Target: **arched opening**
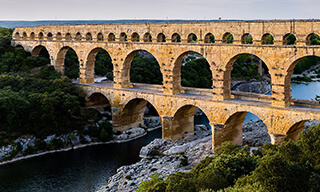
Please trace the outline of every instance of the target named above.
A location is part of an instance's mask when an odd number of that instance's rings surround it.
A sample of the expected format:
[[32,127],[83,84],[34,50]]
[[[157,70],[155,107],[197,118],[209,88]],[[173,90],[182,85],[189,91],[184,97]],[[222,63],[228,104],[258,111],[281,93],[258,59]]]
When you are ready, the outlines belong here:
[[144,42],[152,42],[152,37],[150,33],[145,33],[144,36]]
[[[269,74],[269,70],[267,66],[258,56],[250,54],[244,53],[246,54],[241,54],[237,55],[230,60],[228,66],[232,66],[231,75],[231,90],[235,92],[233,92],[235,98],[238,97],[236,92],[246,92],[258,94],[271,95],[271,75]],[[227,76],[230,77],[228,73]]]
[[[179,56],[175,62],[173,72],[174,75],[173,80],[173,86],[175,90],[181,90],[181,86],[183,86],[183,92],[193,94],[199,94],[199,89],[197,93],[196,89],[191,89],[194,88],[200,88],[211,89],[212,85],[212,72],[209,64],[205,58],[200,54],[196,52],[192,51],[188,51],[183,53]],[[211,94],[209,90],[208,89],[208,94]],[[189,89],[185,87],[193,87]],[[205,92],[201,92],[201,94],[203,93]]]
[[56,35],[56,40],[61,41],[62,39],[62,35],[59,31]]
[[16,32],[15,35],[15,39],[20,39],[20,35],[19,32]]
[[89,53],[86,64],[87,66],[86,75],[87,73],[87,79],[92,79],[96,82],[102,82],[112,84],[113,82],[113,67],[112,60],[110,56],[107,51],[101,48],[95,48]]
[[296,37],[291,33],[289,33],[284,36],[283,37],[283,45],[295,45],[296,43]]
[[47,35],[47,40],[53,40],[53,36],[51,32],[50,31]]
[[233,35],[231,33],[227,32],[223,35],[222,42],[223,43],[232,44],[233,42]]
[[269,33],[267,33],[262,36],[261,44],[263,45],[266,44],[264,45],[274,44],[274,40],[273,36]]
[[204,43],[215,43],[215,38],[213,34],[211,33],[207,33],[209,34],[206,34],[204,39]]
[[287,90],[290,91],[291,89],[291,94],[287,94],[295,99],[312,100],[320,101],[319,97],[317,96],[320,96],[320,91],[319,89],[320,83],[317,78],[320,78],[320,57],[316,56],[307,56],[298,59],[289,67],[288,72],[288,76],[286,79]]
[[98,33],[97,37],[97,41],[104,41],[103,34],[102,33]]
[[220,146],[223,142],[227,141],[231,141],[235,144],[244,145],[248,145],[254,147],[262,146],[266,143],[270,143],[271,141],[266,125],[264,123],[259,117],[252,113],[244,111],[237,112],[230,116],[222,127],[222,128],[215,132],[215,141],[214,146]]
[[[205,113],[200,109],[195,106],[191,105],[186,105],[178,109],[174,115],[172,123],[172,127],[170,130],[166,130],[163,134],[166,139],[173,140],[180,139],[184,137],[192,136],[194,131],[198,131],[198,134],[201,134],[203,132],[209,132],[210,130],[209,121]],[[196,117],[201,114],[202,121],[201,121]]]
[[65,38],[66,41],[71,41],[71,34],[70,33],[66,33]]
[[241,38],[241,43],[244,44],[253,44],[253,40],[252,36],[248,33],[244,34]]
[[166,38],[164,34],[163,33],[159,33],[157,37],[157,42],[166,42]]
[[134,42],[139,42],[140,41],[140,37],[138,33],[134,32],[131,36],[131,41]]
[[[145,129],[154,128],[160,128],[161,124],[159,115],[158,111],[153,104],[144,99],[138,98],[134,99],[133,99],[126,104],[122,110],[121,115],[113,117],[113,125],[116,130],[124,131],[129,129],[140,128],[147,128]],[[161,137],[160,133],[158,137]]]
[[111,32],[108,36],[108,41],[110,42],[115,41],[115,35],[112,33]]
[[181,37],[178,33],[174,33],[172,36],[171,41],[174,42],[181,42]]
[[[161,73],[160,66],[158,62],[152,54],[144,50],[137,50],[130,53],[125,60],[125,65],[124,63],[125,70],[130,78],[131,86],[133,86],[133,88],[141,88],[143,87],[149,89],[156,89],[160,86],[153,86],[150,84],[161,85],[162,85],[163,78]],[[130,70],[130,76],[129,73],[129,68]],[[127,76],[126,74],[125,77]]]
[[312,33],[308,35],[306,41],[306,45],[319,45],[320,43],[320,39],[318,35],[314,33]]
[[27,33],[25,32],[23,32],[23,39],[26,40],[27,38]]
[[67,47],[63,47],[58,53],[55,68],[58,72],[60,72],[68,77],[72,79],[78,78],[79,76],[79,60],[77,55],[75,51],[71,47],[65,46]]
[[127,41],[127,37],[126,33],[122,32],[120,35],[120,37],[119,41],[123,42]]
[[81,41],[81,37],[82,39],[81,35],[81,34],[82,33],[78,32],[75,37],[76,42],[77,41]]
[[38,39],[41,40],[42,40],[44,35],[43,34],[41,31],[38,35]]
[[306,130],[311,126],[314,126],[320,123],[319,121],[311,120],[303,120],[296,123],[290,128],[286,134],[286,138],[285,141],[291,140],[295,141],[300,133]]
[[89,96],[86,100],[85,104],[87,109],[94,109],[98,111],[100,115],[100,117],[99,119],[105,118],[108,120],[112,120],[112,108],[110,102],[103,94],[99,93],[93,93],[93,94]]
[[187,42],[190,43],[196,43],[197,41],[197,36],[193,33],[189,34],[188,37]]
[[31,32],[30,37],[30,39],[33,39],[31,40],[35,39],[35,33],[33,32]]
[[32,50],[31,56],[32,55],[34,57],[38,57],[38,62],[40,64],[36,66],[39,67],[45,65],[50,64],[50,56],[48,51],[47,48],[41,45],[37,46]]
[[86,36],[86,41],[92,41],[92,37],[91,33],[87,33]]

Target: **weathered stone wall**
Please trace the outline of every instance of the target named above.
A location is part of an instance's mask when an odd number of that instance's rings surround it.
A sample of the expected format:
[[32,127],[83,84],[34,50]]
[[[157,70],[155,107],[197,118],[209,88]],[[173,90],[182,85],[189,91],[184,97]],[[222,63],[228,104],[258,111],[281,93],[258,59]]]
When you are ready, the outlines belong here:
[[[63,72],[65,55],[68,49],[73,49],[78,55],[80,67],[80,84],[94,84],[94,59],[100,49],[106,50],[111,57],[113,63],[114,81],[112,86],[95,85],[91,86],[85,86],[89,97],[93,93],[101,93],[109,100],[112,108],[114,128],[125,129],[143,124],[143,112],[146,101],[150,102],[156,109],[160,115],[163,127],[163,137],[167,139],[177,139],[186,131],[193,129],[193,117],[196,107],[200,108],[209,118],[213,132],[213,145],[217,147],[222,141],[231,140],[239,144],[241,140],[242,125],[237,122],[242,121],[244,113],[250,112],[255,114],[261,118],[267,126],[273,143],[278,143],[288,138],[294,138],[301,129],[301,122],[305,120],[319,120],[320,111],[317,104],[308,103],[309,108],[296,106],[304,104],[291,100],[290,78],[296,64],[301,58],[313,55],[320,56],[320,46],[305,46],[306,38],[313,33],[320,33],[320,21],[259,21],[255,22],[218,22],[142,24],[104,25],[63,25],[16,28],[13,36],[12,45],[21,45],[26,50],[31,52],[33,56],[37,56],[42,48],[47,48],[52,64],[58,71]],[[231,94],[231,73],[233,62],[243,53],[253,54],[262,59],[268,68],[271,76],[272,96],[257,96],[253,94]],[[158,86],[150,89],[145,93],[137,88],[133,91],[129,89],[130,85],[130,66],[133,58],[141,49],[151,53],[159,63],[163,79],[162,89]],[[183,59],[189,52],[197,52],[205,57],[209,64],[213,78],[213,84],[212,89],[186,89],[181,87],[180,71]],[[297,39],[297,45],[287,46],[282,45],[283,37],[289,33],[293,33]],[[272,34],[275,40],[275,45],[260,45],[262,36],[267,33]],[[254,44],[241,45],[241,37],[249,32],[253,36]],[[222,44],[222,37],[227,33],[233,33],[235,44]],[[216,43],[205,43],[204,38],[209,32],[216,36]],[[178,32],[182,39],[182,43],[171,42],[171,35]],[[186,43],[190,33],[196,34],[198,38],[198,43]],[[156,42],[157,37],[161,32],[166,36],[167,42]],[[127,33],[128,42],[120,41],[120,33]],[[144,42],[145,34],[150,34],[153,42]],[[140,36],[140,42],[130,42],[133,34],[133,39],[137,40],[137,32]],[[111,33],[115,35],[115,41],[109,37]]]
[[[213,137],[213,147],[219,146],[224,141],[233,141],[236,143],[242,143],[242,123],[247,112],[250,112],[258,116],[265,124],[273,143],[278,143],[284,140],[291,139],[295,139],[298,133],[302,130],[304,120],[315,120],[320,121],[320,108],[299,107],[280,108],[271,106],[271,103],[240,100],[231,100],[223,102],[210,99],[210,96],[203,96],[195,98],[194,96],[186,95],[167,95],[160,92],[148,91],[143,92],[134,88],[128,89],[120,89],[109,87],[105,87],[101,84],[97,85],[96,84],[83,86],[89,97],[92,94],[100,93],[106,97],[112,106],[113,112],[113,123],[115,129],[123,130],[124,125],[126,128],[138,126],[137,123],[141,123],[146,102],[151,103],[157,111],[160,117],[163,128],[162,133],[163,139],[172,140],[181,138],[184,133],[193,131],[193,117],[197,108],[200,108],[208,118],[212,129]],[[124,115],[127,120],[123,121]],[[138,103],[135,105],[132,103]]]

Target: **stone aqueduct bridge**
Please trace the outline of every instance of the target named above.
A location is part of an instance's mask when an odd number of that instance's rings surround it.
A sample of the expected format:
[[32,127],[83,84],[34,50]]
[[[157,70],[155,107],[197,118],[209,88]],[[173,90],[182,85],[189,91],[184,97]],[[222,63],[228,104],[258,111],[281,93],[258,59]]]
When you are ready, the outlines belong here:
[[[143,118],[145,107],[148,101],[154,106],[161,118],[163,138],[170,140],[180,138],[186,131],[191,132],[194,128],[193,118],[196,108],[200,108],[208,117],[213,133],[213,147],[219,146],[223,141],[230,140],[238,143],[242,143],[242,123],[248,111],[256,115],[266,124],[273,143],[277,143],[289,139],[295,139],[298,133],[302,130],[305,120],[320,120],[320,107],[318,102],[291,99],[290,77],[297,62],[304,57],[313,55],[320,56],[320,46],[310,46],[310,38],[313,33],[320,34],[320,21],[258,21],[256,22],[209,22],[187,23],[106,24],[102,25],[61,25],[30,27],[20,27],[15,29],[12,42],[13,46],[21,46],[26,50],[32,52],[32,56],[37,56],[43,47],[47,49],[53,66],[59,71],[63,72],[65,55],[68,49],[72,48],[78,55],[80,66],[80,82],[86,91],[89,104],[105,104],[108,100],[112,108],[114,128],[123,130],[143,123]],[[272,90],[271,96],[234,92],[230,91],[230,76],[233,63],[240,54],[249,53],[257,56],[265,62],[271,76]],[[181,87],[180,72],[183,59],[187,54],[194,51],[203,55],[209,63],[213,78],[213,84],[212,89],[198,89]],[[139,85],[130,88],[130,65],[135,55],[141,50],[145,50],[153,55],[158,62],[163,76],[163,85]],[[94,58],[100,49],[107,50],[113,62],[114,82],[110,84],[94,83]],[[284,45],[289,33],[295,35],[297,44],[290,46]],[[275,45],[264,45],[266,34],[272,34]],[[234,44],[225,44],[227,34],[232,34],[234,38]],[[242,44],[249,33],[253,38],[253,44]],[[208,42],[212,33],[215,38],[215,43]],[[177,42],[177,33],[181,38],[181,42]],[[192,41],[194,34],[197,38],[197,42]]]

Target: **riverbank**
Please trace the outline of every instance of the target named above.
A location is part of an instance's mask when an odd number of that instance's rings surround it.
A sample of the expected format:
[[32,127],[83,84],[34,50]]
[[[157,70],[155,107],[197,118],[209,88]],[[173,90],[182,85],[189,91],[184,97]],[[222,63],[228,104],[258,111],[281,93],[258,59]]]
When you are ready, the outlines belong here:
[[63,135],[59,136],[53,135],[49,136],[42,140],[40,142],[45,142],[47,145],[54,140],[60,140],[67,145],[60,149],[50,150],[47,151],[41,150],[36,151],[30,154],[23,155],[24,151],[28,151],[28,147],[34,148],[36,142],[39,142],[34,136],[28,136],[19,138],[15,140],[15,146],[11,145],[5,146],[0,147],[0,160],[6,157],[15,151],[18,142],[21,147],[20,152],[16,154],[14,158],[6,160],[0,162],[0,166],[19,161],[36,157],[48,154],[68,151],[91,146],[118,143],[124,143],[132,141],[147,135],[147,132],[157,129],[161,128],[160,121],[159,117],[150,117],[145,119],[147,120],[149,126],[144,128],[132,128],[121,133],[114,131],[115,135],[114,135],[112,140],[105,142],[96,142],[95,139],[97,138],[92,138],[85,134],[84,138],[86,143],[81,143],[81,139],[77,132],[72,133],[72,139],[68,142],[70,135]]
[[[99,190],[99,192],[134,191],[138,189],[141,182],[146,180],[150,180],[150,177],[156,174],[160,174],[160,177],[165,178],[172,173],[181,172],[188,172],[207,156],[213,156],[214,154],[212,150],[212,138],[211,131],[206,125],[196,125],[194,133],[188,133],[184,135],[182,139],[174,141],[166,141],[162,139],[156,139],[140,150],[140,156],[142,159],[138,162],[134,164],[126,166],[123,166],[117,169],[117,173],[108,179],[107,185]],[[267,128],[261,120],[254,121],[250,121],[243,124],[243,144],[255,148],[271,142],[269,137]],[[320,122],[315,121],[307,121],[305,124],[305,129]]]

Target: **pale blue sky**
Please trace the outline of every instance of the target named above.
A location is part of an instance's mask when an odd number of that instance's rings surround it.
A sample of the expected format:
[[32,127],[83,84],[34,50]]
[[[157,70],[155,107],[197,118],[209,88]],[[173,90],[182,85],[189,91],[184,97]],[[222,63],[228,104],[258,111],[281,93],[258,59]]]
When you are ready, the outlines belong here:
[[320,0],[155,0],[64,0],[0,0],[0,20],[52,20],[56,19],[63,20],[90,20],[97,19],[102,20],[125,19],[216,19],[221,16],[224,19],[305,19],[320,18]]

